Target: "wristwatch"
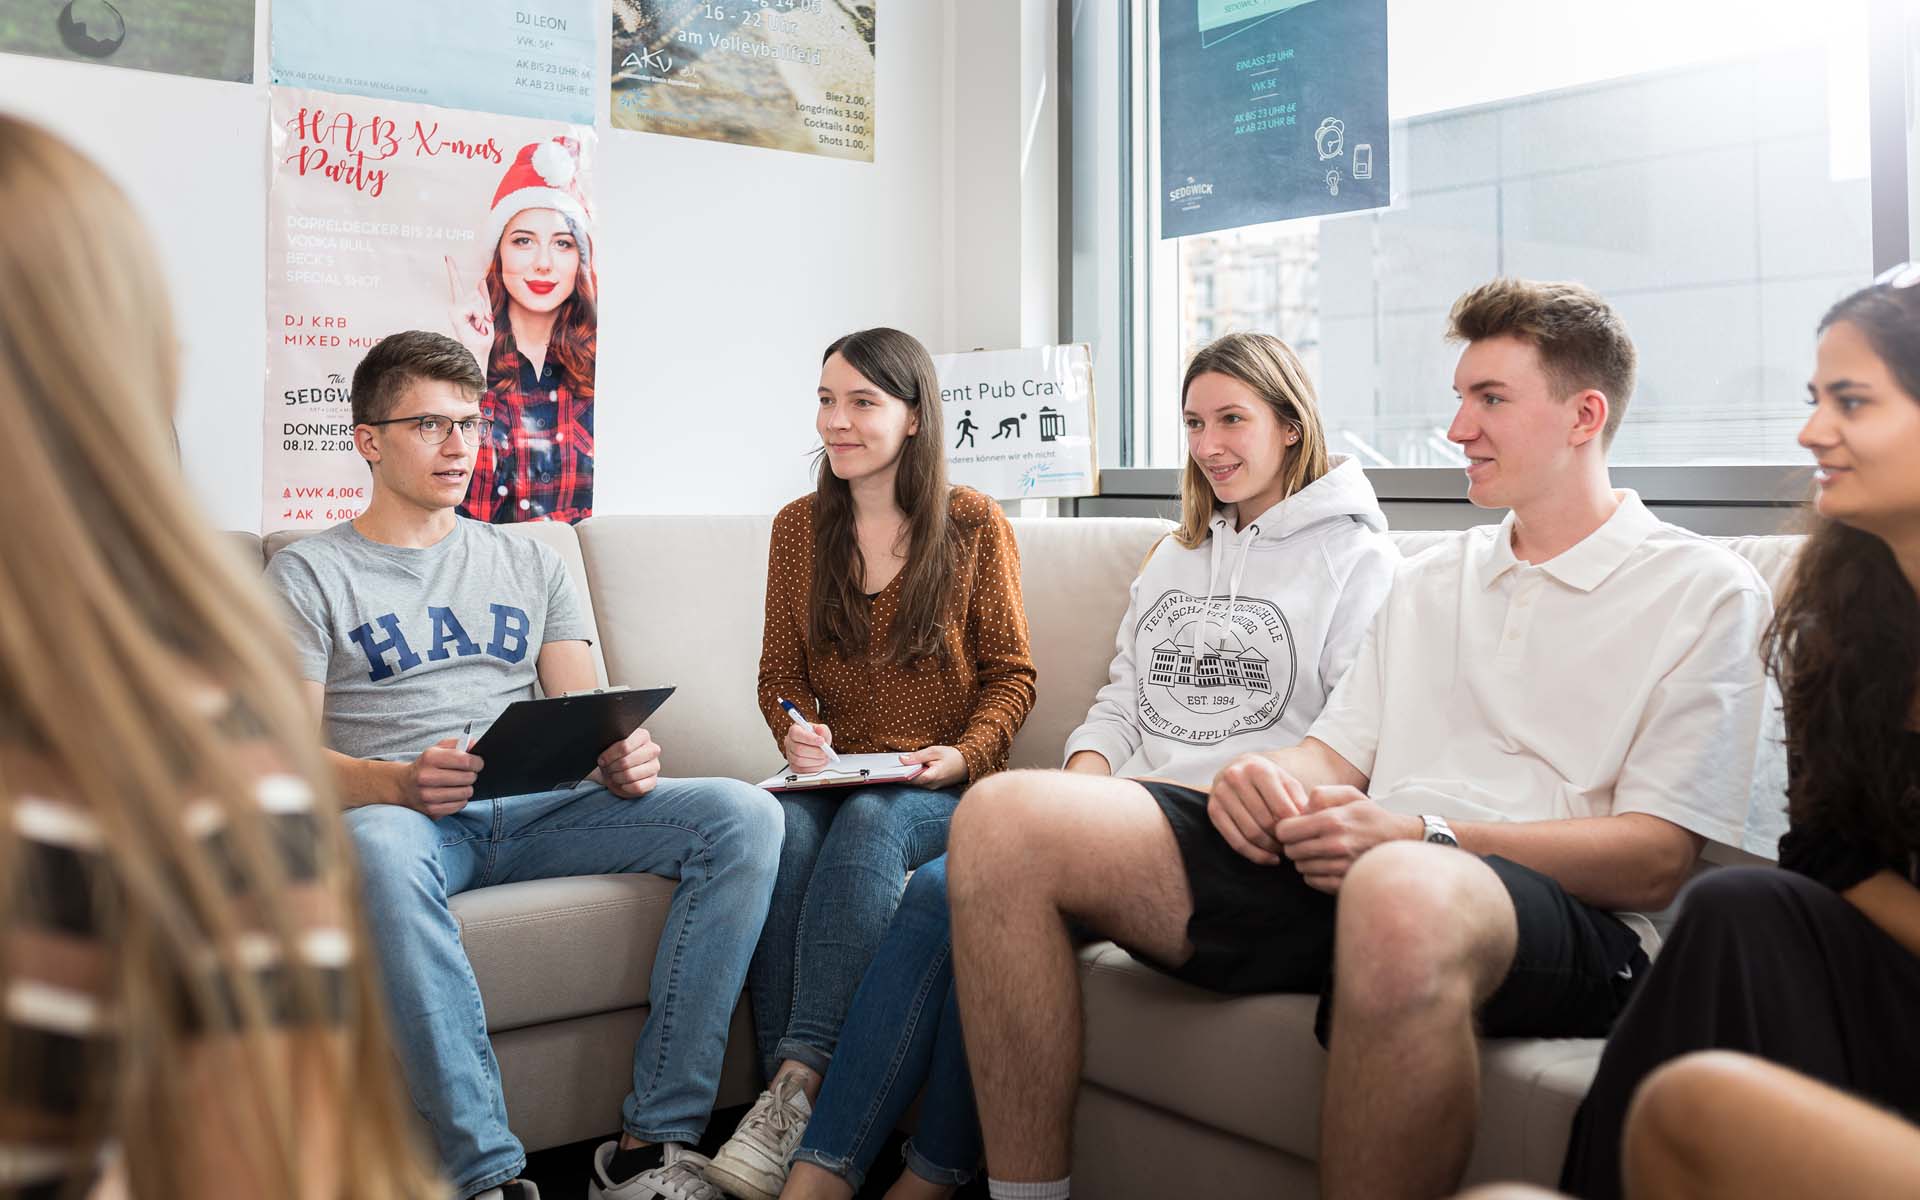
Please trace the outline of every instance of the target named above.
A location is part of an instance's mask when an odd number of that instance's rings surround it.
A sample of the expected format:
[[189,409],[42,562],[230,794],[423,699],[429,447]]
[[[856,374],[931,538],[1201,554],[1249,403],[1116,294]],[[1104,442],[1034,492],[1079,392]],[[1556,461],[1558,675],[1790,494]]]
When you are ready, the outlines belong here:
[[1447,821],[1441,816],[1423,814],[1421,818],[1424,826],[1424,842],[1458,848],[1459,844],[1457,838]]

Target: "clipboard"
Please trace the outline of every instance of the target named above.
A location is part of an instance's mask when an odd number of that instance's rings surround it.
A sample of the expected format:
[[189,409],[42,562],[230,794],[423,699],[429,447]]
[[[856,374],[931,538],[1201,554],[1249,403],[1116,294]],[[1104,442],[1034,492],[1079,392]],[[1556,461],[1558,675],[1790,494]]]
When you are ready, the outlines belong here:
[[781,771],[756,785],[765,790],[776,792],[828,789],[869,784],[909,782],[925,772],[927,763],[901,764],[897,753],[860,755],[842,754],[840,764],[815,773],[797,773],[790,770]]
[[521,700],[510,705],[469,750],[485,763],[475,782],[472,799],[481,800],[561,789],[577,783],[593,771],[603,750],[637,730],[674,692],[674,687],[647,689],[609,688],[541,699]]

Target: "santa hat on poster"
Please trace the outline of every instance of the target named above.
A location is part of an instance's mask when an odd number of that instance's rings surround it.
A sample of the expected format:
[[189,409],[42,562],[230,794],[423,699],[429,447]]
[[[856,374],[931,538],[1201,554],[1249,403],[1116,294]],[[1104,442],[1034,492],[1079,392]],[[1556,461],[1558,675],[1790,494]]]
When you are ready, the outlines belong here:
[[582,266],[591,269],[591,215],[579,186],[579,144],[571,138],[557,137],[523,146],[507,170],[494,196],[484,243],[490,255],[497,246],[507,224],[516,214],[529,209],[550,209],[558,211],[572,223],[579,233]]

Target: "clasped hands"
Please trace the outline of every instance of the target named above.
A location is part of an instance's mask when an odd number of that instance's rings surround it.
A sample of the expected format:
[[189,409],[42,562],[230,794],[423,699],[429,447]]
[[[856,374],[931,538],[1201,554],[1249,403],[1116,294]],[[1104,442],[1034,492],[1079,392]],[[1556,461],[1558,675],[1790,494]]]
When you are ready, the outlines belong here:
[[[435,819],[456,813],[471,800],[475,783],[484,761],[478,756],[459,749],[459,739],[447,738],[426,749],[415,761],[406,764],[401,784],[402,804]],[[658,784],[661,750],[643,727],[603,750],[588,780],[601,784],[618,797],[633,799],[646,795]]]
[[1390,840],[1421,840],[1425,826],[1419,817],[1389,812],[1349,785],[1309,787],[1271,759],[1252,753],[1234,759],[1215,776],[1206,807],[1212,823],[1234,850],[1254,863],[1278,866],[1283,857],[1293,863],[1309,886],[1334,894],[1354,861],[1372,847]]

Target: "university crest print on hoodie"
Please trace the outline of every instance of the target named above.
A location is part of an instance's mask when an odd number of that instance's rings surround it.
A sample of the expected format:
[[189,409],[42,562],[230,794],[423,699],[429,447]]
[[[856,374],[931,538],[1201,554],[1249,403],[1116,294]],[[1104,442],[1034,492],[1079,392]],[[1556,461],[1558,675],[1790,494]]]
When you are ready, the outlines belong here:
[[1234,506],[1217,509],[1205,543],[1188,550],[1169,537],[1158,544],[1132,586],[1107,684],[1099,691],[1085,720],[1066,742],[1066,757],[1084,749],[1100,752],[1118,776],[1159,778],[1204,790],[1227,761],[1241,753],[1285,747],[1300,742],[1357,656],[1369,623],[1390,589],[1398,557],[1374,493],[1356,459],[1335,455],[1328,473],[1236,531]]

